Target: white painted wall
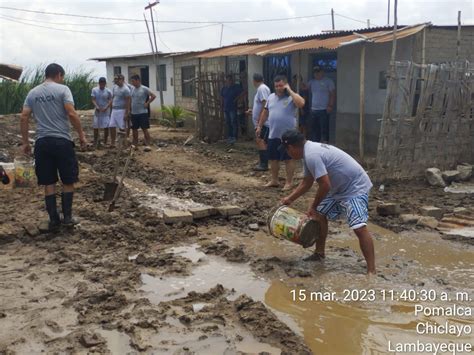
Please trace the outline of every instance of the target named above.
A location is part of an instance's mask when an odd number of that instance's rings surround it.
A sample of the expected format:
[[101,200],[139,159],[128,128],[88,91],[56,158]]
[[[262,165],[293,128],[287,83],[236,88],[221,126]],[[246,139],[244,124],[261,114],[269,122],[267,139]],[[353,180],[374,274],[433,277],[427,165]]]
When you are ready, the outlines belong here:
[[[153,58],[152,56],[144,56],[142,57],[137,57],[128,59],[114,60],[106,61],[107,83],[108,88],[112,88],[114,75],[113,72],[115,66],[120,66],[122,74],[125,76],[126,81],[128,81],[129,75],[129,66],[141,66],[146,65],[149,69],[149,80],[150,84],[149,86],[152,91],[157,97],[151,105],[151,111],[156,114],[160,107],[159,93],[156,84],[156,69]],[[163,99],[165,105],[175,105],[174,82],[174,77],[173,58],[160,58],[160,65],[165,64],[166,66],[166,72],[167,86],[166,91],[163,91]]]
[[[337,80],[339,84],[337,87],[337,98],[338,96],[337,108],[338,112],[349,113],[359,113],[359,94],[360,60],[361,44],[354,45],[344,46],[338,49],[338,61]],[[390,59],[392,42],[377,44],[366,44],[365,63],[365,110],[366,114],[382,114],[386,95],[386,89],[379,89],[379,71],[387,71]],[[396,60],[412,60],[414,35],[397,41]]]
[[[249,106],[252,107],[255,94],[256,94],[256,89],[253,84],[253,76],[256,72],[263,75],[263,57],[255,55],[249,55],[247,59],[247,64],[248,68],[247,72],[248,76],[248,98]],[[267,82],[266,85],[270,85]]]

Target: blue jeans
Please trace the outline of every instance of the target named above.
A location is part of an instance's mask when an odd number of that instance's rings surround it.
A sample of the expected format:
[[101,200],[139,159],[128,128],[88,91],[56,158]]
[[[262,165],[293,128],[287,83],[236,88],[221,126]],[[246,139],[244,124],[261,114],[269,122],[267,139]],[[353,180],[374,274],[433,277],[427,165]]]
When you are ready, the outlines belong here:
[[329,142],[329,115],[326,110],[312,110],[310,118],[307,122],[308,128],[308,140],[316,142]]
[[235,110],[233,111],[224,111],[225,118],[227,129],[227,137],[232,139],[237,139],[238,133],[238,125],[237,114]]

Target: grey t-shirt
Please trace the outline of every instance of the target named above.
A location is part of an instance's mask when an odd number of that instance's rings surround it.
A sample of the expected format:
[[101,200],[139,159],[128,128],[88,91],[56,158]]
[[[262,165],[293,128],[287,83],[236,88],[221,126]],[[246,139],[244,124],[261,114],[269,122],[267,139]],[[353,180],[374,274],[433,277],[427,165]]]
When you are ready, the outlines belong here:
[[311,91],[312,97],[311,110],[326,110],[329,103],[330,92],[336,89],[333,80],[324,76],[321,80],[312,79],[308,83]]
[[[266,85],[262,83],[257,89],[254,99],[252,111],[252,117],[255,128],[256,127],[258,123],[260,113],[261,113],[263,106],[263,102],[261,101],[267,101],[268,97],[271,93],[270,89]],[[268,127],[268,121],[266,121],[264,125]]]
[[148,113],[148,111],[146,107],[144,107],[145,102],[147,101],[150,95],[150,89],[144,85],[140,85],[138,88],[134,87],[132,88],[131,93],[131,113],[134,114],[141,114]]
[[103,88],[105,89],[101,90],[100,87],[96,87],[92,89],[91,94],[91,98],[95,98],[96,102],[100,109],[101,108],[105,108],[108,104],[109,101],[112,97],[112,92],[107,88]]
[[296,107],[291,96],[285,95],[281,97],[273,93],[268,96],[266,107],[269,112],[268,120],[269,128],[269,139],[281,138],[281,137],[286,130],[293,129],[296,127]]
[[312,176],[315,180],[327,174],[331,184],[331,189],[327,196],[337,200],[346,200],[368,193],[373,186],[369,177],[362,167],[350,155],[339,149],[333,146],[326,144],[307,141],[304,147],[304,176]]
[[47,137],[65,138],[71,141],[70,125],[68,116],[63,104],[67,103],[74,104],[73,96],[70,90],[67,86],[53,82],[47,81],[32,89],[28,94],[24,103],[24,107],[30,108],[37,123],[36,132],[36,139]]
[[112,92],[113,93],[113,97],[112,108],[115,109],[126,109],[126,98],[131,96],[130,95],[130,90],[125,84],[121,87],[117,85],[114,85]]

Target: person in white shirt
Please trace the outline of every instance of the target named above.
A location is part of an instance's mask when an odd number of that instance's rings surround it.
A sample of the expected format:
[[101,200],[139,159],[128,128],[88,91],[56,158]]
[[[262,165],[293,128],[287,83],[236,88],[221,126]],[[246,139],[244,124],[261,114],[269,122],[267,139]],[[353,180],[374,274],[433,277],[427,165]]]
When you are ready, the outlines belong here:
[[[262,75],[256,72],[253,76],[253,86],[257,89],[253,103],[253,108],[248,110],[248,113],[252,115],[252,119],[255,130],[257,131],[259,119],[265,107],[268,97],[271,93],[271,92],[268,86],[264,84],[264,79]],[[253,169],[257,171],[268,171],[268,163],[267,144],[269,132],[268,122],[265,122],[260,131],[260,135],[256,135],[256,143],[259,153],[259,164]]]

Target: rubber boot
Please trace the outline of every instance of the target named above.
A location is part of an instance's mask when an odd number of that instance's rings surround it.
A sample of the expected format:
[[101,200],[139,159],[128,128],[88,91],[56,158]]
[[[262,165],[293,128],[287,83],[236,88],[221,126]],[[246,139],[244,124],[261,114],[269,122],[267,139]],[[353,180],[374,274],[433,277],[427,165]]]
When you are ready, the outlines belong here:
[[267,171],[268,169],[268,158],[267,151],[265,150],[259,150],[259,157],[260,163],[253,169],[256,171]]
[[74,218],[72,216],[73,192],[64,192],[61,194],[62,204],[63,219],[62,223],[67,226],[72,226],[78,223],[78,221]]
[[60,224],[60,217],[57,211],[56,200],[56,196],[57,195],[53,194],[51,195],[45,196],[45,202],[47,213],[48,211],[49,219],[48,226],[49,230],[53,230],[58,228]]

